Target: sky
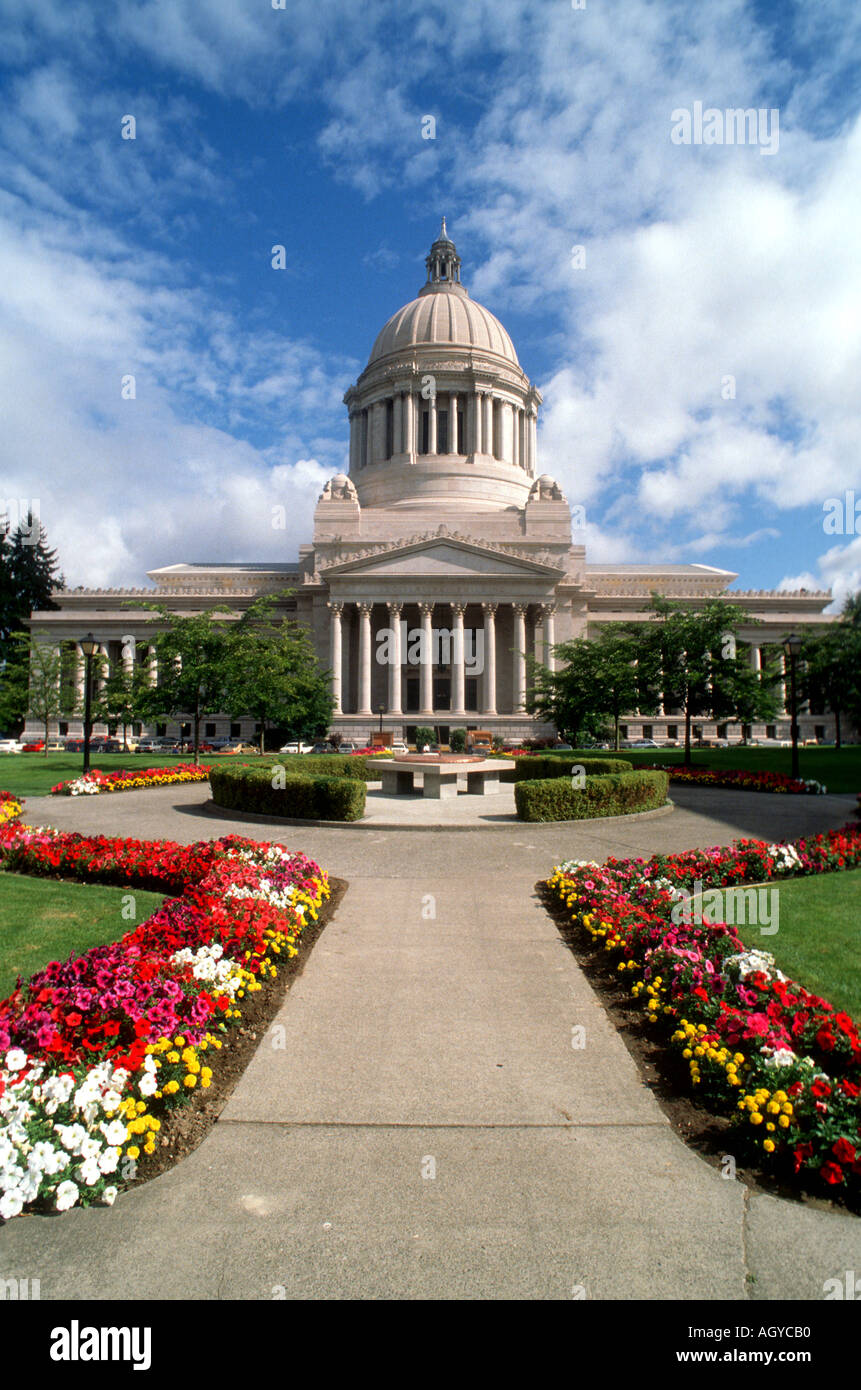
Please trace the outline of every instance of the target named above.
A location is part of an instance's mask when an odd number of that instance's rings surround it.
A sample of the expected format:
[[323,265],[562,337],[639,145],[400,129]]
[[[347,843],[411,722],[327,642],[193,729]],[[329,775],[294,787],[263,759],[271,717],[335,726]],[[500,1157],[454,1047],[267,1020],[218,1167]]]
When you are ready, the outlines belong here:
[[[585,512],[588,561],[704,563],[739,573],[736,588],[833,589],[832,612],[861,584],[861,236],[861,6],[850,0],[467,0],[95,0],[0,0],[0,500],[13,517],[25,502],[39,513],[69,585],[143,586],[148,569],[179,562],[292,560],[311,535],[314,504],[325,480],[348,465],[348,421],[342,394],[363,369],[379,328],[425,282],[424,258],[445,214],[470,293],[505,323],[525,371],[545,396],[539,420],[539,464]],[[730,144],[735,109],[756,111],[756,125]],[[273,246],[285,247],[285,268],[273,268]]]

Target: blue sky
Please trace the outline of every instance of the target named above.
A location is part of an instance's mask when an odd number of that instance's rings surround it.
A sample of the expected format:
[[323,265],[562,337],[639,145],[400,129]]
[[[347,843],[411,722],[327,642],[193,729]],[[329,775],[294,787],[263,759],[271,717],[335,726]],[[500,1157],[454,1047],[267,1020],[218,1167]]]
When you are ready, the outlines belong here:
[[[347,420],[341,395],[362,369],[380,326],[424,281],[423,258],[445,212],[470,292],[501,318],[545,400],[539,435],[540,462],[587,513],[587,558],[596,561],[699,561],[739,572],[739,587],[833,587],[837,598],[861,585],[861,533],[825,534],[823,503],[860,488],[858,402],[861,373],[861,120],[861,10],[851,2],[612,0],[468,0],[312,0],[150,0],[106,6],[79,0],[0,0],[0,410],[0,497],[35,499],[71,584],[141,585],[147,569],[187,559],[289,559],[310,536],[313,505],[325,479],[346,464]],[[674,144],[672,112],[708,108],[778,109],[779,141],[772,154],[753,144]],[[287,270],[270,267],[274,244],[288,247]],[[287,505],[288,530],[271,527],[275,505]],[[135,115],[136,140],[121,139],[121,119]],[[135,399],[121,399],[121,379],[135,375]],[[424,116],[436,118],[436,138],[422,139]],[[585,267],[572,265],[572,246],[585,247]]]

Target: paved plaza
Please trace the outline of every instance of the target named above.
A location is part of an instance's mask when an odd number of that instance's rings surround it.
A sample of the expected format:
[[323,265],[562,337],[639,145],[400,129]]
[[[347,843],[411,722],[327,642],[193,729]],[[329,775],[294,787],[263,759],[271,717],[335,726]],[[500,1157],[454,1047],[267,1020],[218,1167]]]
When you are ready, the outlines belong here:
[[[565,1299],[580,1285],[591,1299],[821,1299],[824,1280],[861,1264],[861,1221],[757,1192],[722,1176],[676,1136],[533,887],[561,859],[640,855],[727,842],[743,834],[785,839],[846,823],[852,797],[780,797],[685,787],[674,791],[670,813],[562,826],[480,822],[423,832],[418,824],[298,828],[208,811],[209,787],[194,785],[85,799],[28,799],[25,820],[96,832],[191,841],[234,831],[299,847],[351,886],[277,1015],[282,1047],[265,1038],[210,1134],[194,1153],[166,1175],[120,1196],[113,1208],[17,1218],[0,1235],[0,1275],[40,1277],[43,1298],[392,1298]],[[586,1049],[570,1047],[574,1024],[586,1028]],[[480,809],[484,798],[457,798]]]

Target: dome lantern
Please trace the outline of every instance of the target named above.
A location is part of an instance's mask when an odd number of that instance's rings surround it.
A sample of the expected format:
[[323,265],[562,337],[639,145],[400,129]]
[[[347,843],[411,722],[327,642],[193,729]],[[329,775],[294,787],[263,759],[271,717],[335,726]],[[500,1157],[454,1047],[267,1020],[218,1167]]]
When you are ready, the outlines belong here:
[[464,287],[460,283],[461,260],[454,244],[448,236],[446,226],[446,220],[443,215],[439,237],[435,240],[425,261],[427,272],[427,282],[419,292],[420,295],[441,290],[452,290],[466,295]]

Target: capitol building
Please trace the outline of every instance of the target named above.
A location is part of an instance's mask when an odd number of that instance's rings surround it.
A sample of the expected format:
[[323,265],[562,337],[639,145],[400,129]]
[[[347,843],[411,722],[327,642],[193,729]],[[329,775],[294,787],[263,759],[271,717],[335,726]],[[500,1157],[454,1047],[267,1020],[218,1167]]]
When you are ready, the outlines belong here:
[[[556,481],[541,471],[536,438],[541,394],[521,366],[512,339],[494,314],[471,298],[461,279],[461,261],[444,223],[426,258],[426,283],[381,327],[364,370],[343,398],[349,414],[349,469],[328,481],[317,502],[312,536],[295,558],[276,563],[204,563],[186,560],[149,572],[152,587],[130,590],[78,588],[55,593],[56,609],[32,613],[33,636],[62,649],[72,683],[83,692],[82,637],[92,632],[110,663],[141,662],[155,675],[152,641],[159,619],[140,605],[148,599],[182,614],[210,610],[237,616],[262,592],[276,596],[276,610],[308,625],[321,663],[330,671],[334,704],[332,729],[364,742],[379,727],[410,739],[417,725],[433,725],[444,743],[452,728],[483,728],[513,740],[554,732],[525,713],[529,654],[552,668],[554,645],[621,621],[647,620],[651,591],[696,605],[716,599],[742,604],[757,622],[740,633],[754,669],[788,634],[826,625],[830,592],[731,591],[736,574],[703,564],[589,564],[579,508],[571,506]],[[630,711],[622,736],[672,740],[684,736],[681,712],[666,702],[653,717]],[[214,713],[201,727],[202,737],[252,736],[254,724]],[[833,737],[832,715],[801,714],[801,738]],[[789,715],[744,731],[749,737],[789,737]],[[741,738],[742,728],[696,720],[694,736]],[[59,734],[81,732],[81,715],[72,712],[53,726]],[[180,734],[182,723],[168,720],[157,732]],[[41,727],[30,717],[26,732],[37,735]]]

